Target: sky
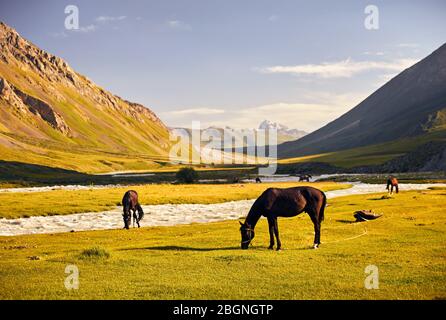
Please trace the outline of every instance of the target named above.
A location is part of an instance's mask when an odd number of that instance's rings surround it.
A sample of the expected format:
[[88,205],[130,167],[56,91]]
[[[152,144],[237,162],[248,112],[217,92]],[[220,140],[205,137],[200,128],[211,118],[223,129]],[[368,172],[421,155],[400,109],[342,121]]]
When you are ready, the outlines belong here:
[[[311,132],[328,123],[352,108],[401,71],[428,55],[446,41],[446,0],[413,1],[371,0],[338,1],[222,0],[105,1],[45,0],[36,1],[0,0],[0,20],[15,28],[21,35],[43,49],[66,60],[72,68],[106,89],[128,100],[141,103],[155,111],[169,127],[190,127],[192,121],[200,121],[203,128],[210,126],[228,126],[236,128],[256,128],[264,118],[290,127]],[[65,28],[65,7],[74,4],[79,9],[79,27],[76,31]],[[374,5],[380,15],[371,20],[371,11],[365,10],[368,5]]]

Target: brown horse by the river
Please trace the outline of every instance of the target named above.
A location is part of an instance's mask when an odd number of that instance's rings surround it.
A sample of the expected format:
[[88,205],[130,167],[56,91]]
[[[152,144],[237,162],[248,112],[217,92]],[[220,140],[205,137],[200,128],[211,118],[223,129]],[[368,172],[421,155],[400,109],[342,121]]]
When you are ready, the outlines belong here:
[[143,218],[144,214],[143,210],[138,201],[138,196],[137,192],[133,190],[128,190],[125,194],[122,200],[123,210],[124,229],[129,229],[131,222],[132,214],[131,216],[131,211],[133,211],[133,227],[135,227],[135,223],[140,227],[139,221]]
[[246,250],[255,235],[254,230],[257,223],[261,216],[266,217],[269,225],[270,243],[269,249],[273,249],[274,245],[274,234],[277,241],[277,250],[281,250],[281,242],[279,238],[279,234],[277,217],[293,217],[303,212],[308,213],[314,225],[315,236],[313,248],[318,248],[320,244],[320,233],[321,223],[324,218],[324,211],[326,204],[326,196],[322,191],[312,187],[293,187],[284,189],[276,188],[270,188],[263,192],[261,196],[254,202],[243,224],[240,221],[241,227],[241,248]]
[[393,189],[395,188],[396,193],[400,192],[399,191],[398,184],[398,180],[393,176],[389,176],[388,180],[387,181],[387,185],[386,189],[388,190],[388,193],[393,194]]

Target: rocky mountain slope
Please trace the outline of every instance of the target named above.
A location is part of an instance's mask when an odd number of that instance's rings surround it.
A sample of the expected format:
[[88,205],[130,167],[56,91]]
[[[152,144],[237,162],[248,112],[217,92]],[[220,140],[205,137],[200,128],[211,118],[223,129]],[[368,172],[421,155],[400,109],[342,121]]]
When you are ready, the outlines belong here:
[[[168,154],[169,142],[168,129],[152,111],[142,105],[125,100],[96,85],[86,77],[76,72],[62,59],[42,50],[22,37],[12,28],[0,22],[0,160],[15,161],[43,164],[51,164],[72,169],[79,167],[70,163],[82,158],[87,160],[89,154],[98,159],[92,160],[89,166],[95,172],[95,161],[100,171],[108,170],[106,158],[100,162],[100,155],[126,158],[125,162],[132,157],[162,157]],[[112,170],[120,167],[110,165]],[[139,161],[152,161],[148,159]]]
[[381,143],[389,141],[418,136],[437,130],[446,130],[446,44],[445,44],[421,61],[402,72],[376,91],[354,108],[337,119],[318,130],[296,141],[285,143],[279,146],[278,152],[280,158],[287,158],[338,151]]

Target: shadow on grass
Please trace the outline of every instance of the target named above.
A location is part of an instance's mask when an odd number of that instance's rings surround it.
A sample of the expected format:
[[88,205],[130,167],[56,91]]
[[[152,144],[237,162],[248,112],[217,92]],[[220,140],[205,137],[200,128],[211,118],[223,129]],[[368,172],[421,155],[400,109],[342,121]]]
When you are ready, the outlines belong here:
[[228,247],[206,248],[198,248],[194,247],[178,246],[152,246],[154,247],[134,248],[129,248],[121,249],[122,251],[143,250],[149,250],[170,251],[198,251],[200,252],[215,251],[236,250],[241,248],[239,247]]
[[391,196],[385,195],[382,196],[377,198],[370,198],[366,200],[370,200],[375,201],[380,200],[388,200],[395,199]]
[[137,175],[133,176],[126,175],[112,174],[97,175],[84,173],[73,170],[59,168],[42,165],[25,163],[14,161],[8,161],[0,160],[0,183],[15,183],[19,185],[26,186],[53,185],[60,185],[77,184],[88,185],[129,184],[138,183],[161,182],[169,182],[174,180],[174,173],[158,173],[152,176],[141,176]]
[[[176,170],[174,169],[170,172],[157,172],[152,175],[147,175],[143,173],[129,174],[131,173],[115,174],[112,173],[99,175],[84,173],[73,170],[59,168],[42,165],[10,161],[0,160],[0,183],[12,183],[21,186],[60,185],[78,184],[85,185],[133,184],[154,183],[170,183],[176,181]],[[217,170],[199,171],[199,179],[210,180],[216,180],[212,183],[216,183],[218,179],[228,179],[233,176],[232,167],[228,165],[224,171],[224,166],[217,168]],[[247,169],[239,170],[236,172],[241,177],[246,178],[256,170],[247,165]],[[245,165],[237,165],[238,168]]]
[[336,220],[336,222],[347,224],[352,224],[356,222],[357,221],[351,220],[347,220],[339,219],[341,220]]

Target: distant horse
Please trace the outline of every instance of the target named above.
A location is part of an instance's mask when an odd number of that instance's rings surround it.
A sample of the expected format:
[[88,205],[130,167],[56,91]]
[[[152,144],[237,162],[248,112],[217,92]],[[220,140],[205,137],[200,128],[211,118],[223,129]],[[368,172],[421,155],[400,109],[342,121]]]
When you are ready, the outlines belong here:
[[304,174],[306,175],[299,175],[299,181],[305,181],[309,182],[311,180],[309,179],[313,177],[312,176],[308,174]]
[[258,177],[257,176],[255,180],[256,182],[257,183],[262,183],[261,179]]
[[241,234],[241,249],[247,249],[250,243],[255,236],[254,229],[258,221],[262,215],[267,218],[269,226],[270,242],[269,250],[274,248],[274,234],[277,241],[277,250],[281,250],[281,242],[279,236],[277,217],[292,217],[304,212],[308,213],[314,225],[315,235],[313,248],[318,248],[320,244],[320,231],[321,223],[324,218],[324,211],[326,204],[326,196],[322,191],[312,187],[304,187],[295,187],[283,189],[279,188],[269,188],[262,193],[252,206],[248,214],[244,223],[240,222],[241,226],[240,230]]
[[[393,176],[389,176],[388,180],[387,181],[387,185],[386,189],[388,190],[388,193],[393,194],[393,189],[395,186],[395,190],[397,194],[399,191],[398,184],[398,180]],[[389,188],[390,186],[390,190]]]
[[135,223],[140,227],[139,221],[143,219],[144,214],[143,210],[138,201],[138,196],[137,192],[133,190],[128,190],[125,194],[122,200],[123,210],[124,229],[129,229],[131,222],[131,211],[133,211],[133,227],[135,227]]

